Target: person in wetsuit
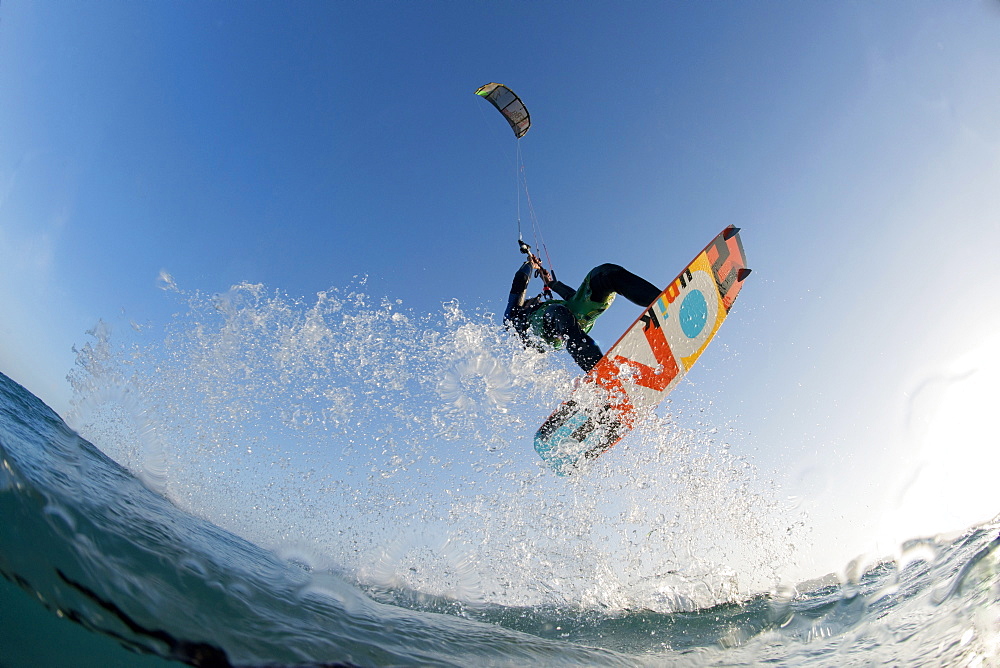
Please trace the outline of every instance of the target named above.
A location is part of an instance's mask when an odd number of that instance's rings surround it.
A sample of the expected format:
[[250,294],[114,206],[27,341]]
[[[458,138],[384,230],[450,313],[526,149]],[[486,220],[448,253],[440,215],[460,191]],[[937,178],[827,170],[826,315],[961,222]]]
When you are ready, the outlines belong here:
[[[616,264],[602,264],[590,271],[576,291],[571,288],[529,259],[515,273],[503,318],[505,323],[518,334],[526,346],[537,347],[537,337],[557,349],[563,346],[585,373],[589,372],[604,354],[588,333],[597,319],[610,305],[617,294],[642,307],[650,306],[662,291],[652,284]],[[525,299],[533,268],[538,266],[538,273],[546,285],[560,296],[562,300]]]

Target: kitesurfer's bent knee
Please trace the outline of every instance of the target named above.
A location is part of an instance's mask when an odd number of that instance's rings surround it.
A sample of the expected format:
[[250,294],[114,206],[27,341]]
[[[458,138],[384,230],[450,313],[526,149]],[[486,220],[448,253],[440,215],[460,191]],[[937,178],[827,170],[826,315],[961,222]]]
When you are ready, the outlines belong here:
[[594,268],[588,275],[591,294],[590,299],[595,302],[606,302],[613,293],[619,294],[635,304],[644,307],[653,303],[659,295],[661,290],[644,279],[630,272],[617,264],[605,263]]
[[581,329],[573,313],[565,306],[561,304],[554,304],[547,307],[542,315],[542,334],[545,339],[560,339],[564,341],[568,352],[583,371],[588,372],[596,365],[603,355],[600,349],[591,337]]

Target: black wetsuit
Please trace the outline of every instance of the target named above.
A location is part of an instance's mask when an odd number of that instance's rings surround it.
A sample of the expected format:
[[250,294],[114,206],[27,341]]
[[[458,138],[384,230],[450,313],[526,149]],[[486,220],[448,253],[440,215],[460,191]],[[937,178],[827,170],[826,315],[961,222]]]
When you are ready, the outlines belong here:
[[616,294],[621,294],[627,299],[640,306],[649,306],[661,292],[657,287],[616,264],[603,264],[590,271],[577,291],[557,280],[548,285],[563,299],[548,301],[525,299],[531,276],[531,264],[526,262],[515,273],[503,320],[518,333],[526,345],[537,346],[537,336],[557,348],[564,345],[574,360],[585,372],[589,372],[604,355],[588,333],[599,315],[610,305]]

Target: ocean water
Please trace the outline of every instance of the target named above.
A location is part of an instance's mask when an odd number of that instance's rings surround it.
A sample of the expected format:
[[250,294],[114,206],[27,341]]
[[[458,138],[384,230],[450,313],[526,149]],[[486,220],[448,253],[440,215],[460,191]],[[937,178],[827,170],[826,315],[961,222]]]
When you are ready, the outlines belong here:
[[178,314],[164,329],[131,322],[96,326],[72,373],[73,409],[65,421],[27,391],[0,373],[0,666],[318,666],[429,666],[996,665],[1000,660],[1000,524],[978,526],[951,540],[914,537],[890,560],[798,585],[781,584],[780,572],[795,561],[809,524],[751,464],[733,453],[738,431],[697,417],[697,408],[668,405],[583,475],[561,479],[534,457],[530,434],[568,387],[574,373],[556,357],[523,350],[483,315],[446,303],[440,313],[417,316],[393,302],[364,295],[363,284],[300,301],[250,284],[221,295],[185,294],[163,277]]

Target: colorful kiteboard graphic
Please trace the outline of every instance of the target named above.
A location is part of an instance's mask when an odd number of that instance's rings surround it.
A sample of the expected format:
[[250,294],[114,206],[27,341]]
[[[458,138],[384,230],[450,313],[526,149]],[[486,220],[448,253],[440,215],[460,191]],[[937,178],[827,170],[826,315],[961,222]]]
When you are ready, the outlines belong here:
[[642,414],[655,408],[694,364],[725,320],[749,272],[738,228],[729,226],[713,239],[627,330],[591,371],[569,399],[553,412],[534,435],[534,446],[539,455],[561,475],[573,473],[586,462],[606,452],[633,428]]

